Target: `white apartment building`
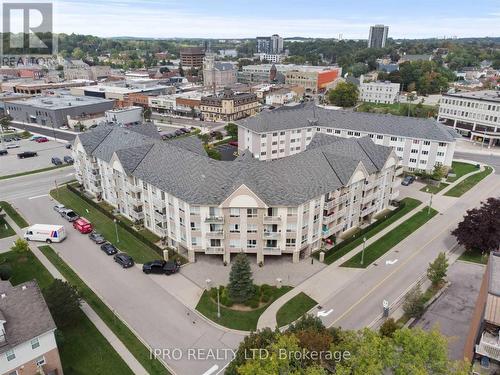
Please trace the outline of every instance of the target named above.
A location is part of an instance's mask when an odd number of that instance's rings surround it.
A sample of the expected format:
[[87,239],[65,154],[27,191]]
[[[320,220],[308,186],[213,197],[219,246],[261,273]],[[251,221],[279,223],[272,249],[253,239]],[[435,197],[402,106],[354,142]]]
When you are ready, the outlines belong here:
[[287,55],[283,54],[279,54],[261,53],[257,53],[253,55],[258,58],[259,58],[260,61],[267,61],[271,63],[281,63],[286,59]]
[[317,133],[347,138],[357,138],[368,137],[372,139],[375,144],[392,147],[401,164],[406,170],[413,171],[422,170],[431,171],[437,163],[451,168],[456,140],[454,131],[431,119],[425,119],[328,109],[309,103],[293,106],[287,106],[271,111],[259,113],[260,115],[238,121],[238,145],[240,152],[249,151],[259,160],[273,160],[304,152]]
[[129,106],[131,107],[118,108],[106,111],[105,114],[105,120],[110,123],[122,124],[126,125],[133,124],[137,124],[143,121],[142,111],[143,112],[142,107],[136,106]]
[[360,101],[377,103],[392,104],[397,102],[400,90],[400,83],[393,83],[389,81],[380,81],[364,82],[362,75],[360,81],[360,95],[359,97]]
[[438,120],[453,128],[461,134],[470,137],[471,140],[477,140],[482,142],[489,147],[500,145],[500,91],[484,90],[485,91],[462,92],[444,94],[439,105]]
[[229,262],[232,254],[243,252],[255,255],[258,262],[263,262],[266,256],[278,256],[288,254],[294,262],[320,248],[323,239],[333,235],[337,236],[366,222],[370,222],[375,214],[388,208],[391,201],[398,196],[398,159],[391,148],[374,144],[368,137],[361,139],[345,139],[318,134],[305,152],[269,163],[256,160],[247,151],[231,162],[219,161],[208,158],[196,136],[162,142],[153,126],[142,125],[128,129],[103,125],[77,136],[73,148],[77,179],[88,193],[107,202],[129,219],[142,222],[145,227],[165,239],[169,245],[188,255],[189,261],[195,261],[195,253],[214,254]]

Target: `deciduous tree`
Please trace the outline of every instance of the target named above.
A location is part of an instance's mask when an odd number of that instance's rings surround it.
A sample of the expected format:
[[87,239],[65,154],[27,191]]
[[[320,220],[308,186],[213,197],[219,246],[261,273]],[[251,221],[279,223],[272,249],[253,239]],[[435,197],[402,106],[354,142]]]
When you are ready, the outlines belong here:
[[442,282],[447,275],[448,263],[445,253],[441,252],[433,262],[429,264],[427,271],[427,276],[431,282],[433,286],[435,286]]
[[345,107],[351,107],[355,105],[358,99],[358,89],[354,83],[348,82],[340,82],[334,89],[330,90],[328,94],[328,98],[330,103],[336,106]]
[[49,287],[45,289],[44,294],[45,299],[56,324],[60,328],[69,326],[75,323],[81,317],[80,302],[80,297],[76,288],[68,283],[58,279],[55,279]]

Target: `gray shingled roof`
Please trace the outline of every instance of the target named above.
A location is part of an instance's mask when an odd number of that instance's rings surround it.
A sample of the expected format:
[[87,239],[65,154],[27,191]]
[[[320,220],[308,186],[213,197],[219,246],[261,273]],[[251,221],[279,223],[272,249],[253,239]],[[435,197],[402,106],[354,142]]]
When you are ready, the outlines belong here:
[[[297,205],[337,189],[345,184],[360,161],[370,174],[380,169],[391,153],[391,148],[374,144],[368,137],[358,139],[354,138],[348,139],[328,136],[329,142],[312,141],[313,147],[302,152],[285,158],[269,161],[259,161],[246,154],[232,162],[214,160],[184,147],[186,142],[161,141],[133,134],[125,129],[116,127],[110,132],[104,134],[104,138],[94,150],[92,154],[108,163],[115,152],[128,173],[191,204],[208,205],[217,205],[221,203],[242,184],[246,185],[268,205],[282,206]],[[78,136],[82,142],[87,142],[87,136],[94,141],[95,137],[88,132]],[[324,138],[318,134],[317,138]]]
[[[20,344],[48,332],[57,329],[55,324],[40,290],[35,280],[18,285],[15,287],[2,283],[1,292],[6,296],[0,299],[0,310],[5,321],[6,343],[0,346],[0,353],[3,353]],[[23,286],[27,287],[23,290]]]
[[[316,106],[312,103],[305,103],[294,106],[285,106],[272,111],[263,111],[258,115],[237,121],[238,125],[259,133],[263,133],[282,130],[309,127],[325,127],[396,136],[450,142],[454,141],[454,137],[447,127],[432,119],[414,118],[410,117],[349,111],[345,110],[332,110]],[[317,120],[317,124],[313,124],[312,118]]]
[[491,262],[490,267],[489,273],[490,271],[489,280],[488,293],[500,297],[500,252],[492,252],[489,261]]

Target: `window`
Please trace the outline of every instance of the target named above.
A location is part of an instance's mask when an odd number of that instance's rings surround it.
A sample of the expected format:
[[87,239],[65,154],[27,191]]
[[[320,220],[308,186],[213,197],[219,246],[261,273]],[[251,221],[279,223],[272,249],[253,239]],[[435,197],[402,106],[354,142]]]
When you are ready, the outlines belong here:
[[230,224],[230,233],[240,233],[240,229],[239,224]]
[[232,248],[239,248],[241,247],[241,243],[239,239],[231,239],[229,242],[229,247]]
[[352,131],[348,131],[347,134],[347,135],[352,136],[354,133]]
[[397,137],[391,137],[390,140],[393,141],[397,141]]
[[38,338],[35,338],[31,340],[31,345],[32,349],[35,349],[39,347],[40,345]]
[[291,247],[296,245],[296,239],[294,238],[287,238],[286,241],[286,245],[287,247]]
[[414,154],[418,153],[418,149],[411,149],[411,153]]
[[339,134],[342,132],[339,130],[335,130],[335,134]]
[[200,244],[200,238],[196,237],[192,237],[191,240],[192,247],[193,246],[201,245]]
[[319,214],[315,214],[313,218],[313,222],[316,223],[318,222],[319,218]]
[[356,132],[355,131],[354,136],[359,137],[360,136],[360,132]]
[[278,133],[276,132],[272,134],[273,137],[278,135]]
[[230,211],[230,217],[239,217],[240,215],[240,209],[238,208],[231,208]]
[[38,367],[40,367],[46,364],[45,358],[42,356],[38,358],[37,358],[35,363],[36,363],[37,368]]
[[287,216],[296,216],[297,214],[297,208],[295,207],[288,207],[287,210]]
[[413,140],[413,144],[418,144],[421,142],[418,140]]
[[247,209],[247,217],[250,218],[257,217],[257,209],[255,208],[249,208],[251,209]]
[[307,242],[307,234],[303,234],[305,235],[302,235],[301,242],[302,244],[306,242]]
[[199,215],[200,213],[200,207],[198,206],[191,206],[190,209],[190,214],[193,215]]
[[257,225],[255,224],[247,224],[247,233],[257,233]]
[[262,134],[261,137],[262,139],[266,138],[266,134]]
[[247,248],[255,248],[257,245],[257,240],[253,239],[251,240],[247,240]]
[[447,144],[443,142],[439,142],[439,146],[441,147],[445,147],[446,145]]
[[5,352],[6,357],[7,361],[10,361],[15,359],[16,358],[15,354],[13,350],[9,350]]
[[412,158],[411,158],[408,160],[412,163],[416,163],[418,161],[416,159]]
[[376,138],[381,140],[382,138],[383,140],[383,135],[377,135],[377,137]]
[[287,226],[286,231],[290,233],[296,232],[296,223],[287,223]]
[[424,141],[423,144],[427,146],[430,145],[430,141]]
[[285,132],[283,131],[279,133],[281,134],[279,135],[285,135]]
[[266,155],[266,152],[261,152],[261,155],[264,156]]

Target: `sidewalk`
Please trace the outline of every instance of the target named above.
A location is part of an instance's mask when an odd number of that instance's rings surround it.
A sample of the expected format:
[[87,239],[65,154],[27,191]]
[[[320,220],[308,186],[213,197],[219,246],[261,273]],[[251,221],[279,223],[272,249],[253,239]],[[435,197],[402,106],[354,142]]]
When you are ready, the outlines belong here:
[[500,147],[491,147],[489,149],[487,144],[483,144],[483,145],[479,142],[474,142],[469,140],[461,139],[456,142],[455,152],[461,152],[479,154],[481,155],[500,156]]
[[[310,277],[290,291],[272,303],[264,312],[260,317],[257,325],[257,329],[268,327],[272,329],[276,328],[276,313],[283,305],[296,295],[303,292],[315,300],[321,305],[323,301],[327,301],[334,294],[365,269],[343,268],[340,265],[362,250],[363,243],[336,261]],[[420,205],[366,241],[366,246],[370,245],[411,217],[429,204],[424,200]],[[433,207],[445,206],[449,205],[450,197],[444,197],[443,194],[454,186],[473,174],[478,173],[485,169],[483,164],[480,169],[463,176],[438,193],[433,196]],[[455,200],[460,198],[450,198]]]
[[[134,374],[149,374],[113,332],[108,327],[106,324],[90,306],[84,301],[82,301],[81,306],[82,310],[111,345],[117,353],[129,367]],[[57,269],[36,246],[28,242],[30,249],[53,277],[65,281],[65,279]],[[6,215],[5,218],[9,225],[14,229],[18,236],[22,237],[23,232],[11,218]],[[14,236],[8,238],[12,241],[16,237]]]

